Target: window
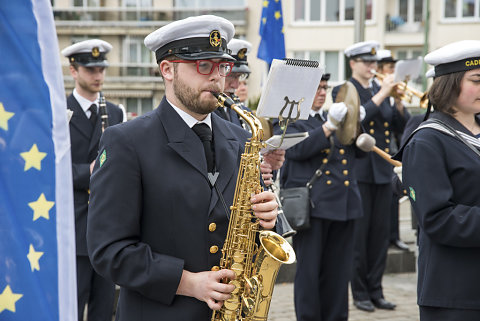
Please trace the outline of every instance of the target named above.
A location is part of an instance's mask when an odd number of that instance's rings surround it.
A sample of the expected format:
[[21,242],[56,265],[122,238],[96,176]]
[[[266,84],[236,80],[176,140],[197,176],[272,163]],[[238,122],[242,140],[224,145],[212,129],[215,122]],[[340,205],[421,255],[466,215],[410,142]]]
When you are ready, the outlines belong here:
[[152,66],[153,62],[152,58],[152,54],[149,49],[145,47],[143,42],[143,38],[131,37],[126,37],[124,43],[124,62],[126,67],[126,71],[124,71],[124,75],[133,76],[151,76],[154,68]]
[[142,8],[151,8],[152,6],[152,0],[123,0],[123,6],[127,8],[135,8],[138,10],[134,11],[127,11],[126,14],[126,20],[135,20],[146,21],[153,20],[153,17],[152,17],[150,12],[146,11],[142,11]]
[[73,0],[73,6],[78,7],[99,7],[100,5],[100,0]]
[[128,98],[127,97],[126,102],[127,119],[130,119],[141,115],[153,110],[153,105],[152,98]]
[[457,20],[466,19],[470,21],[473,19],[478,20],[479,18],[480,5],[480,1],[476,0],[444,0],[443,3],[444,4],[443,9],[443,17],[448,19]]
[[[293,8],[294,10],[294,19],[298,22],[333,22],[354,21],[354,12],[355,0],[295,0]],[[373,0],[366,0],[365,20],[372,20],[372,4]]]
[[343,51],[295,51],[293,55],[297,59],[302,59],[319,61],[321,65],[325,66],[325,73],[331,73],[330,81],[336,82],[344,79],[339,76],[343,74],[343,68],[344,58]]
[[[177,9],[183,9],[175,13],[174,19],[181,19],[196,15],[205,14],[208,10],[208,14],[220,16],[231,21],[246,20],[247,8],[247,0],[173,0],[173,6]],[[261,0],[258,4],[261,5]]]

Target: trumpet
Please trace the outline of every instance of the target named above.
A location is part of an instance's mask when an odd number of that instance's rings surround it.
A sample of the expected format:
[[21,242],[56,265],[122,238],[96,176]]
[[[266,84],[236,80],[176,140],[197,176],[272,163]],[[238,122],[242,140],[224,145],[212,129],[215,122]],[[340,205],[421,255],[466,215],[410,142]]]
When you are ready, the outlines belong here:
[[[406,80],[402,82],[395,86],[391,93],[391,96],[406,102],[411,103],[414,95],[420,99],[420,108],[428,108],[428,92],[422,92],[415,89],[407,85],[408,79]],[[385,80],[386,75],[379,73],[372,69],[371,72],[381,81]],[[400,89],[404,94],[398,94],[396,89]]]

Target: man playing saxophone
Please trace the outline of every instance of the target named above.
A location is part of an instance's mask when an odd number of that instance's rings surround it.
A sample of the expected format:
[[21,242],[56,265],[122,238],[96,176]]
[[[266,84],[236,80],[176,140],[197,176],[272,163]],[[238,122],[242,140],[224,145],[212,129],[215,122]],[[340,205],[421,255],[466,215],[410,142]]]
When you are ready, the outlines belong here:
[[[90,212],[87,233],[89,252],[92,263],[98,272],[121,286],[117,315],[118,321],[133,320],[145,321],[172,320],[210,320],[213,310],[218,310],[236,287],[231,284],[221,283],[223,279],[235,279],[234,271],[219,268],[222,247],[226,236],[230,214],[228,208],[233,202],[241,155],[249,135],[243,128],[225,121],[212,112],[216,107],[217,101],[211,92],[223,92],[225,79],[231,70],[233,59],[229,54],[226,46],[234,33],[233,23],[217,16],[199,16],[173,22],[153,32],[145,38],[145,45],[155,53],[165,85],[165,96],[157,109],[134,120],[106,129],[100,144],[100,155],[97,160],[91,182]],[[251,207],[262,229],[274,229],[277,213],[277,205],[272,192],[261,192],[251,196]]]

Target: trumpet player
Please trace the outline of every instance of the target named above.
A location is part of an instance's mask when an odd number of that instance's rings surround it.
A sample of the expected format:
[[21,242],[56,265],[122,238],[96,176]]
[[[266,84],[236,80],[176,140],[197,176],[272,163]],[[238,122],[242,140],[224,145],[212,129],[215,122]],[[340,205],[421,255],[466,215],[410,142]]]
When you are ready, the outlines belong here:
[[[105,69],[109,66],[105,55],[113,48],[108,42],[98,39],[91,39],[74,44],[62,50],[62,54],[70,61],[70,72],[75,82],[75,87],[72,94],[67,98],[67,108],[73,112],[72,117],[69,123],[71,144],[72,170],[73,177],[76,242],[78,321],[83,321],[84,308],[88,304],[88,320],[111,321],[114,303],[114,284],[95,272],[88,257],[86,239],[90,176],[98,151],[98,146],[101,134],[101,121],[99,113],[99,94],[102,89],[105,75]],[[107,102],[107,111],[110,124],[116,124],[123,121],[123,113],[117,105]]]
[[[354,166],[356,155],[362,153],[355,145],[343,146],[336,137],[336,130],[347,114],[347,106],[343,103],[332,104],[327,113],[321,109],[326,99],[330,74],[324,74],[321,79],[307,120],[299,120],[289,126],[288,132],[309,132],[309,137],[286,151],[286,161],[281,170],[281,188],[305,186],[320,166],[323,173],[312,185],[310,192],[312,206],[310,212],[310,229],[297,231],[293,238],[293,244],[297,259],[297,267],[294,286],[294,298],[297,321],[328,321],[348,319],[348,283],[350,278],[353,253],[353,237],[355,220],[362,216],[361,197],[355,177]],[[277,133],[282,132],[277,123],[275,129]]]
[[[355,230],[354,262],[351,283],[354,305],[361,310],[372,312],[376,309],[395,309],[395,304],[385,300],[382,287],[382,278],[386,263],[387,250],[389,246],[390,210],[392,195],[391,176],[394,167],[374,153],[368,153],[366,157],[357,159],[355,169],[362,201],[363,212],[364,216],[356,221]],[[366,115],[362,122],[363,130],[374,137],[378,147],[388,153],[393,132],[402,131],[409,116],[403,105],[392,108],[389,99],[392,90],[396,86],[393,75],[386,76],[381,86],[373,81],[374,71],[377,66],[379,43],[375,41],[367,41],[354,44],[345,50],[345,54],[352,72],[350,80],[356,88],[362,105],[366,111]],[[333,89],[332,95],[335,99],[339,86]]]

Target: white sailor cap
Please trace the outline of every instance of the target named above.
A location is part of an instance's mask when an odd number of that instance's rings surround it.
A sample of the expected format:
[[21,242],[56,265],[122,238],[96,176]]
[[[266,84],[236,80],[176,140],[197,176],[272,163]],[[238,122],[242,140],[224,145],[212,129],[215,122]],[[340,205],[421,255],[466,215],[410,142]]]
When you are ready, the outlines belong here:
[[89,40],[81,41],[65,48],[61,51],[62,55],[68,58],[70,63],[77,63],[80,65],[87,67],[107,67],[108,63],[106,59],[106,54],[112,49],[112,45],[105,41],[98,39],[91,39]]
[[464,40],[449,44],[427,54],[424,58],[425,62],[434,66],[434,77],[436,77],[452,73],[470,70],[480,68],[480,41],[476,40]]
[[251,43],[245,40],[236,39],[234,38],[229,42],[227,46],[231,51],[232,57],[236,59],[232,72],[237,73],[250,73],[251,71],[248,66],[247,55],[250,51],[252,47]]
[[190,60],[209,59],[220,58],[230,60],[234,60],[229,54],[227,47],[227,43],[231,40],[235,32],[233,24],[229,21],[221,17],[210,15],[190,17],[185,19],[172,22],[164,26],[149,34],[144,40],[145,46],[156,54],[156,60],[159,62],[168,56],[173,55],[181,59]]
[[435,77],[435,70],[436,69],[432,68],[430,69],[426,72],[425,77],[428,78]]
[[347,48],[344,52],[347,57],[351,59],[358,58],[367,61],[375,61],[378,59],[376,55],[380,45],[377,41],[367,41],[363,42],[359,42]]
[[395,58],[394,60],[390,50],[382,49],[380,50],[378,50],[377,53],[378,62],[396,62]]

